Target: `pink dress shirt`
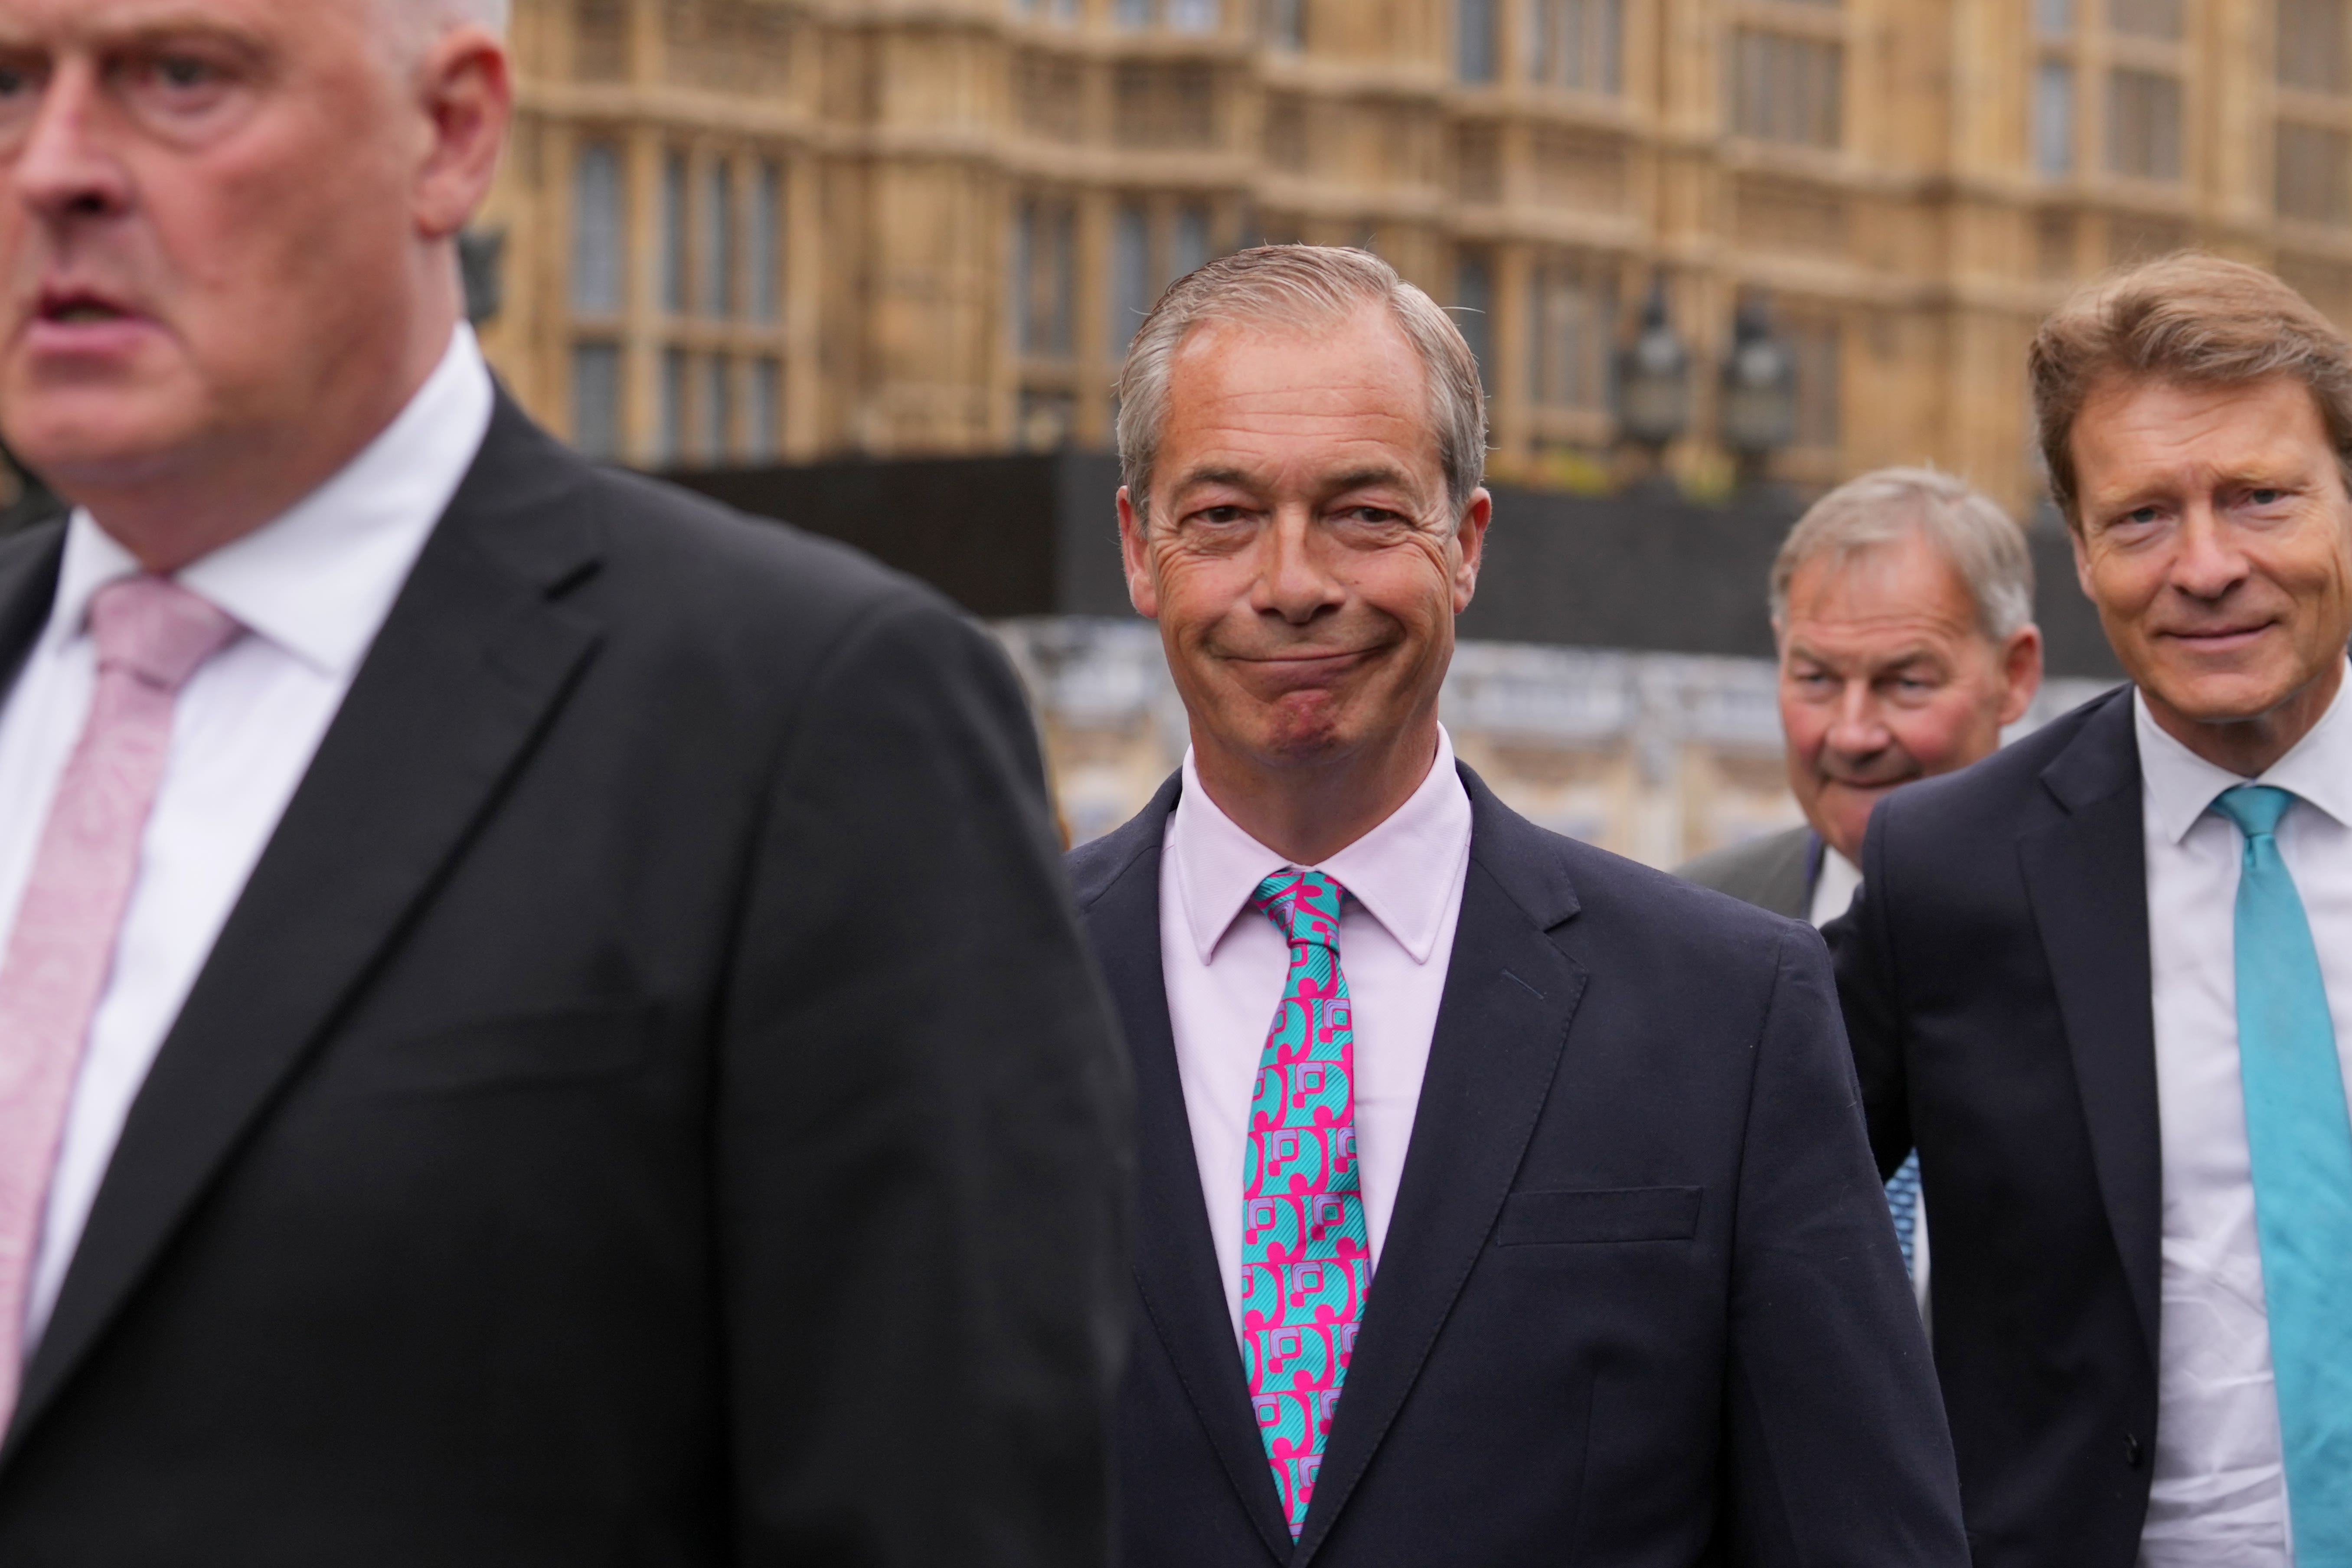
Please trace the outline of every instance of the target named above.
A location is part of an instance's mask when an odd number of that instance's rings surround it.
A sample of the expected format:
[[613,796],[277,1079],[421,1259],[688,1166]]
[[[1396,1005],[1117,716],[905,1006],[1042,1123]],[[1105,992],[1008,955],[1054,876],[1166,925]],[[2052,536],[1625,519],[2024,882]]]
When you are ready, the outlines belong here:
[[[1289,964],[1288,949],[1270,921],[1244,914],[1245,901],[1264,878],[1291,864],[1242,830],[1207,796],[1189,751],[1182,765],[1182,793],[1165,830],[1160,893],[1162,960],[1177,1060],[1221,1281],[1238,1338],[1243,1162],[1255,1075]],[[1340,963],[1350,994],[1356,1057],[1356,1120],[1361,1192],[1376,1271],[1409,1145],[1461,907],[1472,835],[1472,808],[1442,727],[1434,763],[1417,791],[1382,824],[1316,867],[1348,890],[1340,931]]]

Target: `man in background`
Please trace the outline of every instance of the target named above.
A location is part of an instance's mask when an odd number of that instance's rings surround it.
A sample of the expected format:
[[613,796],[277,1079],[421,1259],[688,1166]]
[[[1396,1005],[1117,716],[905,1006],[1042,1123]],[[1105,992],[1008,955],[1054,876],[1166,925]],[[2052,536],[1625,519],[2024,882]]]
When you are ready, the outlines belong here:
[[1458,615],[1472,600],[1487,531],[1484,405],[1475,362],[1450,318],[1380,259],[1360,251],[1276,246],[1217,260],[1173,286],[1139,331],[1121,378],[1122,539],[1132,600],[1158,624],[1192,741],[1181,769],[1137,819],[1071,857],[1085,925],[1111,982],[1139,1077],[1140,1138],[1136,1333],[1115,1434],[1128,1568],[1725,1562],[1956,1567],[1966,1561],[1926,1348],[1865,1151],[1821,945],[1811,932],[1528,824],[1456,763],[1436,712]]
[[2344,693],[2352,605],[2352,344],[2279,279],[2246,265],[2193,254],[2159,260],[2088,286],[2042,325],[2030,361],[2042,445],[2084,589],[2130,681],[1971,768],[1895,794],[1871,818],[1855,906],[1831,931],[1859,1079],[1882,1171],[1916,1149],[1936,1221],[1935,1345],[1978,1564],[1990,1568],[2335,1568],[2352,1564],[2352,714]]
[[[2025,713],[2042,679],[2042,643],[2032,616],[2033,566],[2021,531],[1992,500],[1951,476],[1923,468],[1889,468],[1864,475],[1826,494],[1796,523],[1773,563],[1769,591],[1779,656],[1779,699],[1790,784],[1807,825],[1705,855],[1678,868],[1677,875],[1820,928],[1844,913],[1860,881],[1859,857],[1871,810],[1891,792],[1915,780],[1963,768],[1997,750],[2002,729]],[[1887,1186],[1890,1212],[1924,1308],[1929,1270],[1916,1159],[1896,1171]]]
[[1706,854],[1677,868],[1677,875],[1820,928],[1844,911],[1859,881],[1858,858],[1872,807],[1903,784],[1967,766],[1997,749],[2002,729],[2025,714],[2043,673],[2041,633],[2032,622],[2033,569],[2021,531],[1990,499],[1951,476],[1922,468],[1888,468],[1860,476],[1822,497],[1793,527],[1772,564],[1769,593],[1779,661],[1779,698],[1790,786],[1806,825]]
[[1108,1542],[1105,1426],[1121,1336],[1122,1060],[1070,916],[1021,694],[990,640],[934,595],[851,554],[581,461],[502,396],[462,321],[454,239],[489,186],[511,100],[497,0],[0,0],[0,435],[77,508],[0,546],[0,1563],[409,1568],[421,1564],[1100,1564]]

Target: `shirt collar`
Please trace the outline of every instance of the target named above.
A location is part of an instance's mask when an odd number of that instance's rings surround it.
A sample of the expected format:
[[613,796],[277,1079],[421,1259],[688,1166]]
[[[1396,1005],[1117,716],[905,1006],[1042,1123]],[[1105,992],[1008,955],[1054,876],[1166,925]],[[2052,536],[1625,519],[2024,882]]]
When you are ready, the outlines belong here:
[[[438,365],[389,426],[334,476],[278,518],[198,559],[176,574],[177,581],[234,617],[240,625],[331,677],[348,678],[370,647],[426,539],[477,456],[490,420],[496,395],[471,328],[460,323]],[[135,557],[79,508],[70,519],[47,637],[59,644],[84,634],[89,601],[100,587],[141,572]]]
[[2345,688],[2341,688],[2317,722],[2290,751],[2255,780],[2248,780],[2196,754],[2156,722],[2142,694],[2134,694],[2135,723],[2147,805],[2153,820],[2169,842],[2179,844],[2223,790],[2252,782],[2284,788],[2341,824],[2352,825],[2352,711],[2347,711]]
[[[1468,852],[1472,827],[1471,805],[1455,766],[1450,737],[1440,725],[1437,752],[1428,774],[1408,801],[1374,828],[1315,868],[1335,879],[1421,965],[1430,962],[1444,922],[1456,872]],[[1200,784],[1193,757],[1189,749],[1182,764],[1182,788],[1169,829],[1168,853],[1189,933],[1204,965],[1265,878],[1290,865],[1282,856],[1260,844],[1219,808]]]

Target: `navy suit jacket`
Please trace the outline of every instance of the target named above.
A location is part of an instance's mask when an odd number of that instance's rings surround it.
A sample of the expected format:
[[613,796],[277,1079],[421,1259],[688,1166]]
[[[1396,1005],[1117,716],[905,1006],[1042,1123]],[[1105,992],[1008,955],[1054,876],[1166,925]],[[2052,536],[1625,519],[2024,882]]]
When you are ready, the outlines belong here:
[[1869,1154],[1823,948],[1811,930],[1537,828],[1506,808],[1465,768],[1474,812],[1471,865],[1408,1159],[1309,1515],[1294,1548],[1255,1421],[1211,1243],[1166,1007],[1159,930],[1160,862],[1176,779],[1134,821],[1070,858],[1085,929],[1110,982],[1138,1070],[1140,1123],[1136,1332],[1115,1425],[1124,1560],[1134,1568],[1558,1563],[1954,1565],[1965,1563],[1951,1458],[1923,1334]]
[[1876,808],[1864,843],[1863,894],[1830,934],[1878,1165],[1890,1173],[1916,1145],[1933,1228],[1932,1308],[1936,1352],[1960,1468],[1969,1529],[1979,1568],[2132,1568],[2146,1517],[2156,1419],[2161,1229],[2161,1172],[2139,764],[2129,687],[2100,698],[1966,771],[1907,786]]

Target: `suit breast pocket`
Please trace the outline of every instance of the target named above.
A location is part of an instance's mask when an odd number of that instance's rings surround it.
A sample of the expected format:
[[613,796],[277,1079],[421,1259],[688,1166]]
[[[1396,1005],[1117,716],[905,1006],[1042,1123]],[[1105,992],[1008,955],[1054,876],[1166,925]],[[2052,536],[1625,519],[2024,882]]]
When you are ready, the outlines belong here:
[[1523,1246],[1687,1240],[1695,1237],[1704,1190],[1701,1186],[1580,1189],[1518,1192],[1507,1195],[1497,1228],[1497,1246]]
[[587,1005],[479,1020],[372,1041],[348,1063],[366,1089],[385,1094],[427,1095],[520,1089],[602,1079],[630,1071],[648,1059],[658,1036],[659,1009],[650,1003]]

